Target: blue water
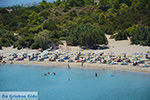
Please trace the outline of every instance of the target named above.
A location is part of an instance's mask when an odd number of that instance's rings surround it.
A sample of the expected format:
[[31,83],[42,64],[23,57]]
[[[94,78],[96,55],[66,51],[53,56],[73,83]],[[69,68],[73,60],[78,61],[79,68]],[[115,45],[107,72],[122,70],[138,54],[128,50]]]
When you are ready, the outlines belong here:
[[[5,7],[9,6],[20,5],[30,3],[36,2],[37,3],[43,1],[41,0],[0,0],[0,7]],[[44,0],[50,2],[56,1],[54,0]]]
[[[69,70],[67,68],[49,67],[36,66],[18,65],[1,65],[0,70],[0,91],[37,91],[39,95],[39,100],[150,100],[150,74],[140,73],[123,72],[119,71],[109,71],[99,70],[83,69],[73,68]],[[43,76],[43,74],[49,72],[50,72],[50,76]],[[94,77],[94,72],[98,72],[98,77]],[[56,73],[56,76],[52,75],[52,71]]]

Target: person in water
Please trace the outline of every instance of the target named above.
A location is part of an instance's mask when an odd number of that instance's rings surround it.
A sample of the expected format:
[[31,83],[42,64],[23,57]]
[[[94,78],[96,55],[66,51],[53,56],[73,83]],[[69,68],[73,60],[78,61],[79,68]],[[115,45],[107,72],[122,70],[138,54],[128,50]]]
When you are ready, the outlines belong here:
[[50,74],[50,72],[47,73]]
[[53,75],[56,75],[55,71],[54,73],[53,71]]
[[70,69],[71,68],[69,64],[68,65],[68,69]]
[[47,76],[47,74],[44,74],[44,76]]
[[95,77],[99,76],[98,75],[96,71],[95,73]]
[[84,62],[83,60],[81,66],[83,67]]
[[68,78],[68,81],[70,81],[70,78]]

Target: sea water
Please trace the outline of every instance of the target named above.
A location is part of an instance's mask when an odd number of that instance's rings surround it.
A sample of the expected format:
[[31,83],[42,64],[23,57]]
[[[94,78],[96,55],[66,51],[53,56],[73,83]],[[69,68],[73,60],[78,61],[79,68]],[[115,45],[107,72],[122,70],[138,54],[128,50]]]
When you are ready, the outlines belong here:
[[[143,73],[127,72],[117,71],[99,70],[85,69],[75,68],[67,69],[67,67],[38,66],[18,65],[11,65],[5,64],[7,65],[1,65],[0,68],[0,91],[17,91],[21,92],[30,91],[37,91],[38,93],[39,100],[150,100],[150,74]],[[95,77],[95,76],[95,72],[97,72],[99,76]],[[57,75],[53,75],[53,72],[57,73],[55,74]],[[42,75],[46,74],[49,76],[44,76]],[[46,73],[50,72],[50,74],[49,75]]]
[[[21,5],[35,2],[37,3],[43,1],[41,0],[0,0],[0,7],[4,7],[17,5]],[[50,2],[57,1],[55,0],[46,0],[44,1]]]

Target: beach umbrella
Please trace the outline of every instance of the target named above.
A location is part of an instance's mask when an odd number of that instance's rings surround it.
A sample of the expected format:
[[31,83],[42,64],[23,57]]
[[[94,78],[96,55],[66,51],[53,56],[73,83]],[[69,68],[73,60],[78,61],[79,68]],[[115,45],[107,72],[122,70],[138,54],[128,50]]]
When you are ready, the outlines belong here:
[[135,58],[130,59],[133,61],[137,61],[137,59]]
[[142,56],[140,55],[135,56],[138,58],[142,58]]

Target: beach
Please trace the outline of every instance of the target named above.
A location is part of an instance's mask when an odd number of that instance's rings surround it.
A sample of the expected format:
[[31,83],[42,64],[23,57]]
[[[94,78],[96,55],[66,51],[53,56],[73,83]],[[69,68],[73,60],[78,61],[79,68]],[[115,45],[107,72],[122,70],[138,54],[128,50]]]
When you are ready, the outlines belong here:
[[[64,45],[60,45],[58,50],[50,51],[52,54],[47,56],[50,58],[56,55],[56,54],[60,56],[59,57],[56,61],[49,61],[49,59],[45,59],[44,61],[37,61],[39,60],[33,61],[29,61],[27,58],[23,60],[19,61],[14,60],[12,61],[8,61],[8,59],[10,55],[10,53],[15,52],[15,53],[20,55],[25,52],[25,53],[29,54],[33,54],[33,52],[38,52],[38,50],[34,50],[26,48],[27,49],[16,50],[18,49],[10,47],[4,48],[3,47],[3,51],[2,55],[3,55],[7,58],[4,58],[6,62],[6,63],[11,64],[9,63],[13,62],[13,64],[22,64],[33,65],[48,66],[67,67],[68,65],[68,64],[72,67],[85,68],[93,69],[110,70],[130,71],[133,72],[141,72],[150,73],[150,67],[146,67],[134,66],[131,64],[135,61],[133,61],[127,65],[121,65],[121,63],[117,62],[118,63],[114,65],[112,64],[108,64],[100,63],[99,61],[93,62],[89,61],[85,62],[84,63],[82,67],[82,62],[79,60],[83,60],[84,57],[85,58],[87,58],[90,53],[90,56],[93,61],[94,61],[95,58],[100,57],[99,54],[104,53],[104,54],[102,55],[106,57],[102,59],[106,59],[108,60],[110,59],[109,55],[114,55],[118,60],[118,57],[123,57],[121,58],[122,60],[125,53],[131,60],[131,58],[135,58],[137,56],[142,56],[142,57],[137,59],[141,60],[144,59],[145,55],[144,55],[146,51],[150,50],[150,47],[147,46],[131,45],[130,40],[116,41],[114,39],[110,39],[110,35],[106,35],[109,44],[108,45],[109,49],[97,50],[83,50],[79,47],[69,46],[68,47],[64,41]],[[72,59],[74,60],[76,56],[77,56],[80,51],[81,55],[80,58],[78,61],[68,62],[70,60],[59,61],[57,60],[62,60],[64,57],[69,56],[72,61]],[[83,58],[81,57],[83,56]]]
[[[51,62],[47,61],[41,62],[36,61],[38,62],[32,61],[21,61],[19,62],[17,61],[12,62],[15,64],[28,65],[33,65],[42,66],[57,67],[68,67],[68,63],[69,64],[71,68],[81,68],[85,69],[83,68],[91,69],[95,69],[106,70],[121,71],[135,72],[139,72],[150,73],[150,67],[145,68],[137,67],[129,65],[125,66],[121,65],[116,65],[100,64],[96,64],[84,63],[84,66],[81,66],[82,63],[75,63],[59,62]],[[9,61],[8,63],[10,63]]]

